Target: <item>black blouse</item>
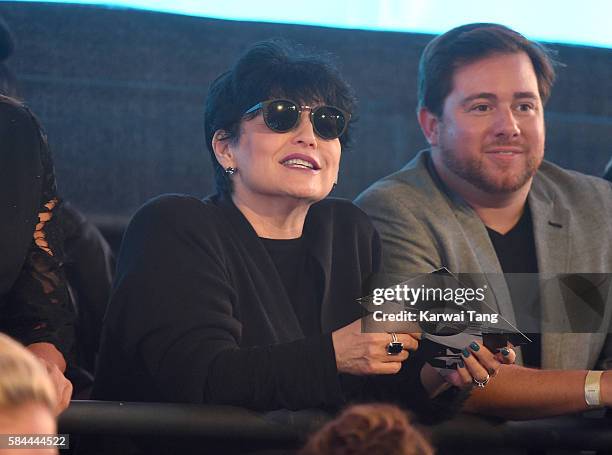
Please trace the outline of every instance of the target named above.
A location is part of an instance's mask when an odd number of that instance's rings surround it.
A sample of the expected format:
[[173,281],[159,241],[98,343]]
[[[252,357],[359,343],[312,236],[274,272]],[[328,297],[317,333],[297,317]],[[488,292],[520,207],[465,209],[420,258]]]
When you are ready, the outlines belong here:
[[295,239],[272,239],[260,238],[266,250],[270,256],[280,277],[299,322],[302,330],[306,336],[313,335],[321,332],[320,314],[319,310],[321,306],[323,283],[315,262],[307,252],[306,243],[302,237]]
[[63,235],[57,214],[61,204],[57,196],[53,167],[45,135],[37,120],[27,108],[12,99],[0,96],[0,196],[0,283],[0,330],[28,345],[37,342],[48,342],[54,344],[67,358],[74,341],[74,316],[70,302],[63,269]]

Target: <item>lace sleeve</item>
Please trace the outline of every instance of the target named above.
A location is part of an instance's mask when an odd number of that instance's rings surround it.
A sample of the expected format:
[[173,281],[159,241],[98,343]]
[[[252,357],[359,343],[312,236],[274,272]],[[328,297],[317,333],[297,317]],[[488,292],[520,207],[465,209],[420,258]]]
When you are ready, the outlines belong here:
[[58,206],[58,200],[54,199],[45,204],[43,210],[39,214],[39,221],[34,232],[32,243],[28,251],[24,265],[9,297],[11,321],[9,325],[12,335],[26,345],[38,342],[48,342],[56,346],[63,354],[66,359],[69,357],[74,340],[74,314],[67,288],[62,259],[62,237],[59,222],[52,217]]

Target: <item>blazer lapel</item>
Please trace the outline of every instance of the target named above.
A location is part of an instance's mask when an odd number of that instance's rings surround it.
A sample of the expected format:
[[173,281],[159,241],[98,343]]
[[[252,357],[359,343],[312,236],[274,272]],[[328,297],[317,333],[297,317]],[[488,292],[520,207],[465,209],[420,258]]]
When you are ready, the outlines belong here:
[[[429,157],[425,164],[432,180],[432,186],[436,186],[441,189],[444,196],[447,200],[447,204],[451,207],[458,223],[464,233],[463,237],[470,245],[473,256],[472,260],[478,264],[469,264],[468,260],[465,266],[460,267],[459,272],[464,272],[476,287],[487,286],[494,299],[487,299],[486,303],[498,312],[507,321],[516,327],[516,318],[508,286],[504,277],[502,269],[496,253],[483,222],[477,214],[461,196],[450,191],[438,175]],[[448,269],[456,274],[451,265]]]
[[540,187],[536,178],[528,197],[533,223],[534,237],[539,271],[547,273],[567,273],[570,254],[570,243],[569,239],[570,221],[569,212],[566,208],[561,206]]
[[494,302],[486,302],[491,306],[495,307],[506,320],[511,324],[516,325],[516,321],[514,309],[512,304],[508,287],[504,277],[503,272],[495,251],[488,234],[486,228],[476,213],[475,214],[471,208],[465,207],[459,210],[455,210],[455,214],[463,230],[466,232],[465,237],[471,245],[472,250],[478,262],[480,270],[483,270],[483,276],[477,280],[482,282],[478,285],[486,284],[494,296]]
[[541,282],[541,296],[540,300],[542,321],[541,323],[542,337],[541,347],[542,351],[542,368],[583,369],[594,362],[597,354],[591,347],[597,343],[596,337],[601,337],[602,334],[572,333],[570,319],[561,294],[557,278],[559,274],[571,272],[568,267],[571,255],[577,253],[571,251],[571,221],[569,211],[555,200],[554,196],[547,193],[536,176],[532,189],[529,194],[529,202],[532,215],[536,251]]

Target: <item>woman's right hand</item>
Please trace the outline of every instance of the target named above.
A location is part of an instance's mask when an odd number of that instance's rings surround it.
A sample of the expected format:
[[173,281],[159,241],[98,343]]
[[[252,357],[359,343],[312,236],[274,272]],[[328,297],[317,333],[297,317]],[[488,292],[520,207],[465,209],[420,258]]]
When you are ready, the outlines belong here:
[[402,364],[409,356],[409,352],[417,349],[421,333],[406,334],[398,333],[396,335],[399,342],[403,343],[403,349],[399,354],[391,355],[387,353],[387,346],[392,340],[392,335],[388,333],[363,333],[361,327],[361,320],[359,319],[352,323],[333,332],[332,339],[335,355],[337,368],[339,372],[358,375],[394,374],[399,372]]

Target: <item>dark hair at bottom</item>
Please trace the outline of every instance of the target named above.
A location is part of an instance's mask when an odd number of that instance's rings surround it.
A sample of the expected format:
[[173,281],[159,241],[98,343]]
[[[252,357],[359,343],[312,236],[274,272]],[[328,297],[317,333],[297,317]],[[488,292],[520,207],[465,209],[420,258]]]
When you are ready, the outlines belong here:
[[[350,113],[355,110],[356,102],[353,90],[340,74],[328,55],[306,51],[302,46],[283,40],[269,40],[254,44],[239,58],[230,70],[222,74],[211,84],[205,104],[205,132],[207,145],[214,168],[217,191],[231,193],[232,189],[231,182],[225,171],[215,158],[212,141],[215,131],[222,130],[226,132],[226,140],[237,141],[240,136],[240,126],[245,111],[259,102],[274,98],[286,98],[306,104],[316,101],[336,106]],[[346,131],[340,139],[343,149],[349,148],[352,119]]]

